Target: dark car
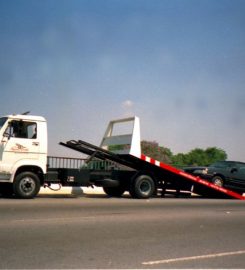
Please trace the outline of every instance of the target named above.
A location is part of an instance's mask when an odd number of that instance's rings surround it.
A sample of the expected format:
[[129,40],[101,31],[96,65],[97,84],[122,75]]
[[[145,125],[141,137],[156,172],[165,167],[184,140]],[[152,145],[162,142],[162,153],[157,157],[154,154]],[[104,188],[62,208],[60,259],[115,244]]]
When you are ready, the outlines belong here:
[[183,168],[184,171],[190,174],[192,174],[196,176],[199,175],[206,174],[207,168],[208,167],[202,166],[195,166],[197,167],[192,166],[191,167],[187,167]]
[[[198,175],[203,178],[213,183],[218,186],[227,188],[235,191],[241,194],[245,192],[245,163],[241,162],[231,161],[219,161],[207,167],[206,170],[202,167],[201,168],[200,166],[201,170],[197,168],[191,172],[190,170],[189,173],[193,174],[194,175]],[[184,171],[188,172],[188,170]]]

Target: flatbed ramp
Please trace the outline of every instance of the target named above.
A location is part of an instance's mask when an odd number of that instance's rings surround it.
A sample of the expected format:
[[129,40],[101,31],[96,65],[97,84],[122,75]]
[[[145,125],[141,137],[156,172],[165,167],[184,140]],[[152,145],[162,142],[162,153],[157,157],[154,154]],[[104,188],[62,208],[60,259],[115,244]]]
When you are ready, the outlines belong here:
[[194,176],[174,167],[149,157],[142,154],[138,157],[130,154],[117,154],[115,153],[81,140],[70,140],[65,143],[61,142],[60,144],[64,146],[74,150],[85,154],[90,156],[90,159],[95,158],[102,160],[108,160],[130,168],[139,171],[149,172],[157,177],[158,181],[161,180],[169,183],[176,187],[180,187],[184,185],[188,185],[192,184],[194,188],[193,192],[202,196],[208,197],[219,198],[233,198],[243,200],[245,199],[243,196],[235,192],[222,187],[219,187],[197,176]]

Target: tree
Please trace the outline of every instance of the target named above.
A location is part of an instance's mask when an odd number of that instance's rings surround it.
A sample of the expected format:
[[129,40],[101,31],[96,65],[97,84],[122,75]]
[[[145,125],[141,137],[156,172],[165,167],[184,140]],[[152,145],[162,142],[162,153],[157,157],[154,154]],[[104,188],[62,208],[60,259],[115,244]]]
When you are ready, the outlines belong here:
[[173,157],[173,161],[174,165],[179,166],[207,166],[217,161],[223,160],[227,160],[227,155],[225,151],[219,148],[215,147],[209,147],[204,150],[199,148],[196,148],[192,150],[186,154],[177,154],[177,155]]
[[187,156],[186,155],[182,153],[178,153],[178,154],[172,156],[172,164],[177,167],[182,167],[186,166],[187,162],[188,164],[187,160]]
[[226,160],[227,158],[228,157],[226,152],[222,149],[214,147],[210,147],[205,150],[207,156],[208,162],[208,164],[214,163],[214,162],[222,160]]
[[171,163],[173,154],[169,148],[167,148],[160,146],[159,145],[157,142],[153,141],[141,141],[141,145],[142,153],[146,155],[159,161],[161,161],[165,163]]
[[217,161],[223,160],[227,160],[227,155],[224,150],[216,147],[209,147],[205,149],[197,148],[192,150],[186,154],[180,153],[173,155],[170,149],[159,145],[156,141],[142,141],[141,143],[142,153],[157,160],[161,161],[165,163],[169,163],[177,167],[194,166],[207,166]]

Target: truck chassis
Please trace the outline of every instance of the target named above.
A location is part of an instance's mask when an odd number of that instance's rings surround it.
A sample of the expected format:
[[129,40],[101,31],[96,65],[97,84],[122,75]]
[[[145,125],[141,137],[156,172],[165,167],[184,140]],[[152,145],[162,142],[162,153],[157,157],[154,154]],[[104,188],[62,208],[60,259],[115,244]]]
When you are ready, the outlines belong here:
[[[168,189],[175,190],[177,195],[182,191],[193,192],[203,196],[213,197],[234,198],[244,200],[245,198],[236,192],[215,185],[197,176],[194,176],[174,167],[141,154],[139,117],[133,117],[110,121],[100,146],[97,146],[81,140],[73,140],[59,143],[63,146],[87,155],[86,166],[77,165],[76,167],[71,167],[65,168],[59,164],[52,166],[47,162],[47,124],[45,118],[38,116],[29,116],[25,114],[21,115],[10,115],[0,119],[0,193],[5,196],[14,196],[27,199],[34,198],[38,193],[41,186],[50,187],[52,183],[58,183],[64,186],[97,186],[103,187],[105,192],[111,196],[120,196],[127,190],[133,198],[144,199],[156,195],[159,189],[163,197]],[[124,133],[120,135],[114,135],[114,129],[116,124],[133,123],[133,127],[129,133]],[[100,165],[96,169],[91,165],[96,161]]]

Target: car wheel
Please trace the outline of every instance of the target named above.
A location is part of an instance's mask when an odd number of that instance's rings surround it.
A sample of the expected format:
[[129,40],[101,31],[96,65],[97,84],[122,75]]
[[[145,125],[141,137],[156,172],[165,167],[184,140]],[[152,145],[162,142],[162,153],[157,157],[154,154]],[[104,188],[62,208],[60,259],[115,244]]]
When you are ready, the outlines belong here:
[[224,181],[222,177],[218,176],[214,176],[212,179],[212,183],[217,186],[222,187],[224,186]]

